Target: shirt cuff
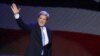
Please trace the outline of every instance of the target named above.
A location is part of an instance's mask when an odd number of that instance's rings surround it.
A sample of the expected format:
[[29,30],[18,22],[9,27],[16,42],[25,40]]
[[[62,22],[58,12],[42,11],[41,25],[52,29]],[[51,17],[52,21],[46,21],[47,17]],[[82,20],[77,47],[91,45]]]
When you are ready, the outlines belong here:
[[14,15],[15,19],[19,19],[20,15],[18,14],[16,14]]

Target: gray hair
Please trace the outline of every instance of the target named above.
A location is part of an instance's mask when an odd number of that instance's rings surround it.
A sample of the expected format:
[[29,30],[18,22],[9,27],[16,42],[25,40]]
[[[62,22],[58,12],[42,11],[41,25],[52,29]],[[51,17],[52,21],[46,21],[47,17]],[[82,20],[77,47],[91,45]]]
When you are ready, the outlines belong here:
[[48,19],[50,16],[48,12],[44,11],[40,11],[39,16],[42,15],[48,16],[47,17]]

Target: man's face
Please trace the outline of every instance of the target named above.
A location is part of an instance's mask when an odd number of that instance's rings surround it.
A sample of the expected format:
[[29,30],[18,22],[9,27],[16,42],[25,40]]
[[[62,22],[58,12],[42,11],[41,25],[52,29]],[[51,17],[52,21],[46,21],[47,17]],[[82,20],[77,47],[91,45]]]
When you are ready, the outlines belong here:
[[40,15],[38,19],[38,23],[40,27],[41,26],[42,27],[43,25],[44,27],[47,21],[47,16],[43,15]]

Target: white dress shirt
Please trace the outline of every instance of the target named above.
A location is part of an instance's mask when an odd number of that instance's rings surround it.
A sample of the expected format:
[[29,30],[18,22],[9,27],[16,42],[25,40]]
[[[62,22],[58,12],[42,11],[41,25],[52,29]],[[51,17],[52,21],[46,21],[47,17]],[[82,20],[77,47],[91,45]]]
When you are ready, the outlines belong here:
[[[43,33],[44,34],[44,38],[42,37],[42,43],[43,43],[43,46],[47,45],[49,43],[48,34],[47,34],[47,30],[45,26],[44,27],[41,27],[41,33]],[[43,41],[43,39],[46,39]],[[43,42],[44,42],[44,43]]]
[[14,15],[15,19],[19,19],[20,15],[18,14],[16,14]]

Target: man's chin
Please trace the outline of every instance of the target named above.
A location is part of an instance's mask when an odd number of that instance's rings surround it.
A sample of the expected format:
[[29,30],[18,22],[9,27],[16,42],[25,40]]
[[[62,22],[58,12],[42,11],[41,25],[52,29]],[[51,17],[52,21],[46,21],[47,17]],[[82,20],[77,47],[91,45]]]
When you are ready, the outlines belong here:
[[39,25],[40,27],[44,27],[46,25]]

